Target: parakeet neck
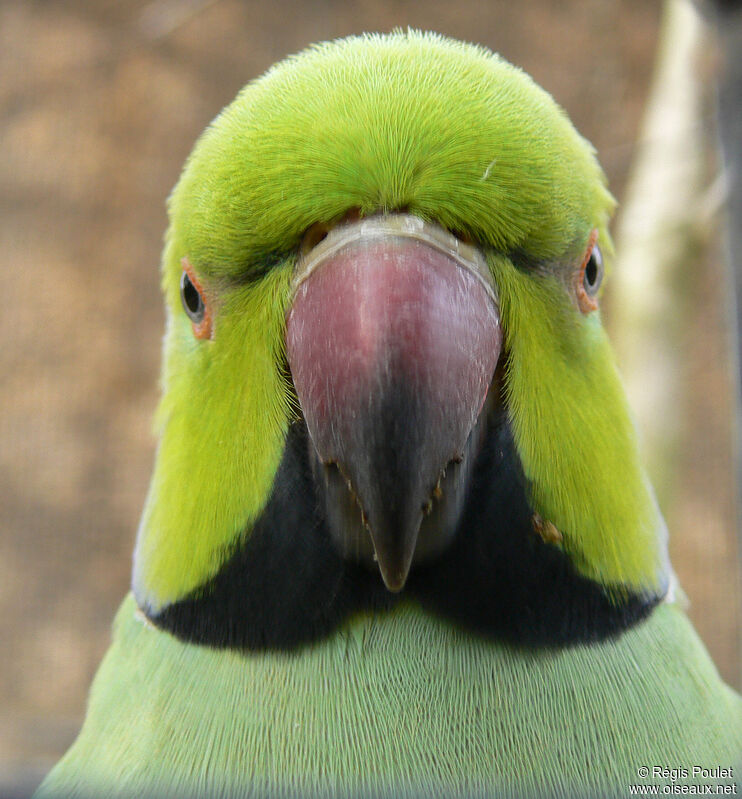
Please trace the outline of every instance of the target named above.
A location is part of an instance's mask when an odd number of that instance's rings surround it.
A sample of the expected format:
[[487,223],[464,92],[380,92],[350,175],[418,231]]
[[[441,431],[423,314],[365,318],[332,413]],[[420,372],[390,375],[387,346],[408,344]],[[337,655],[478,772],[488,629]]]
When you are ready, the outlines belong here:
[[292,424],[268,505],[248,537],[230,555],[216,576],[190,595],[149,616],[154,623],[189,641],[243,649],[290,648],[330,635],[354,612],[381,612],[408,600],[486,635],[530,645],[562,645],[604,639],[643,619],[660,597],[630,594],[617,604],[603,586],[579,574],[564,553],[539,528],[526,495],[526,485],[504,409],[496,410],[477,462],[471,491],[478,501],[468,503],[455,541],[444,557],[425,568],[413,571],[403,592],[395,595],[385,589],[378,573],[342,558],[336,549],[319,504],[308,454],[310,445],[303,422]]

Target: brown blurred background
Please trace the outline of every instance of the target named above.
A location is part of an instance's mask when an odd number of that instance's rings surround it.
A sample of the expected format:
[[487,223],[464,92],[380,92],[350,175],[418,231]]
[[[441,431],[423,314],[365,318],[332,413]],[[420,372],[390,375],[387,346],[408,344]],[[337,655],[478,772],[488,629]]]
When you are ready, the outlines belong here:
[[[3,318],[0,354],[0,797],[26,794],[73,739],[81,723],[88,686],[108,643],[111,620],[129,582],[130,556],[155,450],[149,422],[155,407],[163,320],[158,284],[158,261],[166,219],[164,202],[197,135],[242,86],[278,59],[314,41],[364,31],[417,26],[486,45],[529,71],[566,109],[580,131],[595,144],[618,201],[623,201],[657,52],[662,6],[645,0],[510,3],[505,0],[337,0],[263,3],[232,0],[166,0],[37,2],[6,0],[0,4],[0,237]],[[712,208],[693,237],[683,281],[691,309],[676,344],[680,363],[673,406],[683,418],[669,473],[654,474],[671,532],[673,562],[691,602],[690,613],[726,680],[740,687],[740,617],[731,428],[733,402],[724,314],[725,290],[718,249],[718,216]],[[703,160],[707,184],[712,185],[719,165],[710,144]],[[714,55],[699,64],[703,85],[714,84]],[[713,103],[700,116],[709,143],[714,141]],[[606,314],[609,325],[618,318],[609,287]]]

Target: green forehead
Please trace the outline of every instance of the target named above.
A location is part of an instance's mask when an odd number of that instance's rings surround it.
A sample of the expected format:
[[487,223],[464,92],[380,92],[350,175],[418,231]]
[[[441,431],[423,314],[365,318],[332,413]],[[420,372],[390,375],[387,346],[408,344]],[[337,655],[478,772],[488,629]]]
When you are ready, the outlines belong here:
[[171,200],[173,256],[186,254],[205,273],[230,277],[246,275],[295,247],[303,231],[315,222],[331,220],[353,207],[366,212],[405,209],[505,252],[518,251],[540,259],[559,258],[584,239],[592,227],[604,228],[612,203],[590,145],[577,134],[561,108],[523,72],[483,49],[423,33],[356,37],[316,46],[280,63],[244,89],[207,130],[197,144]]

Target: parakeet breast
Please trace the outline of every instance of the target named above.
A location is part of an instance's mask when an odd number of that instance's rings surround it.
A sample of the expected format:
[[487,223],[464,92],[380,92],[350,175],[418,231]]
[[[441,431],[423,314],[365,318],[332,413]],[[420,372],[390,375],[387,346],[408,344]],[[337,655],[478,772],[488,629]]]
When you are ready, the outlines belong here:
[[[406,603],[389,613],[354,618],[329,640],[281,653],[244,654],[188,645],[147,625],[129,596],[116,619],[116,641],[97,675],[85,728],[41,796],[56,797],[55,786],[65,786],[65,796],[189,798],[202,797],[285,796],[320,797],[623,796],[636,780],[636,763],[687,762],[710,767],[733,762],[742,747],[742,727],[721,734],[723,718],[742,718],[742,700],[716,680],[706,653],[680,610],[669,606],[660,607],[647,622],[608,644],[539,652],[503,644],[463,631]],[[79,764],[94,755],[94,761],[80,780]]]
[[[168,313],[155,470],[137,536],[132,587],[115,623],[114,640],[93,685],[86,722],[75,745],[42,786],[38,797],[182,799],[240,797],[622,797],[652,767],[734,768],[742,747],[742,701],[721,680],[676,601],[665,524],[640,460],[636,433],[599,314],[605,259],[612,253],[607,221],[614,205],[594,153],[553,100],[520,71],[485,49],[411,31],[324,43],[288,59],[245,88],[200,138],[169,201],[170,222],[161,271]],[[666,787],[673,779],[651,773],[654,786]]]

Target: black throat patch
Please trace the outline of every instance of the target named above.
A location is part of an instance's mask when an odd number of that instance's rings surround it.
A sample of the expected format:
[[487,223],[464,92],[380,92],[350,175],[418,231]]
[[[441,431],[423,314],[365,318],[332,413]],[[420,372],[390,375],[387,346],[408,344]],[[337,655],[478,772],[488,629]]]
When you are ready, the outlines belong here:
[[308,433],[303,421],[292,424],[268,504],[244,541],[228,556],[218,574],[187,597],[148,617],[155,625],[193,643],[248,650],[289,649],[331,635],[354,612],[383,613],[401,601],[414,600],[426,610],[450,619],[483,635],[528,646],[560,646],[599,641],[621,632],[646,616],[661,598],[627,594],[621,602],[611,597],[605,587],[577,573],[565,553],[534,530],[534,514],[527,501],[525,482],[504,408],[496,410],[475,463],[462,516],[451,547],[429,566],[414,569],[400,594],[387,592],[379,573],[342,558],[333,543],[317,492],[308,453]]

